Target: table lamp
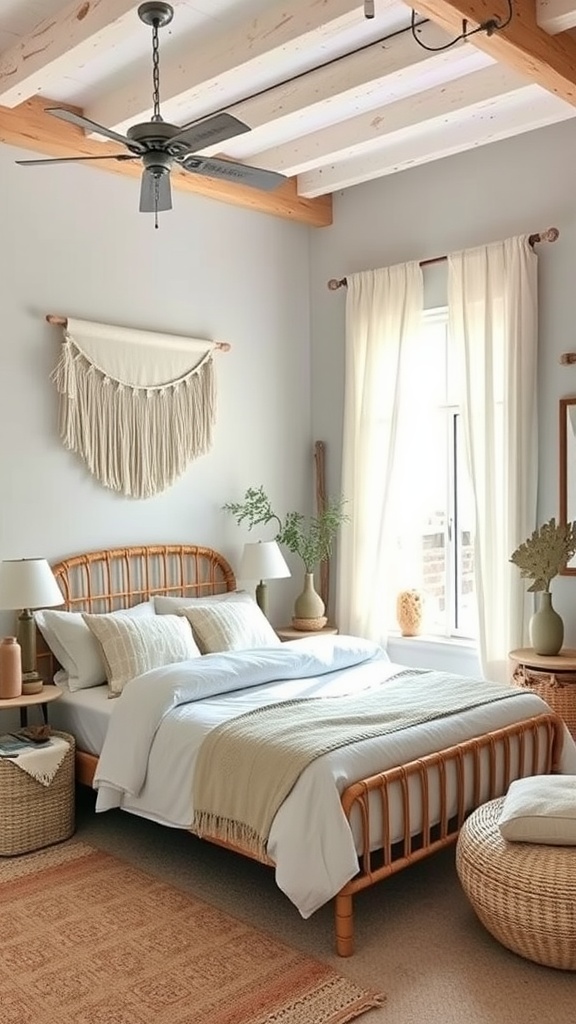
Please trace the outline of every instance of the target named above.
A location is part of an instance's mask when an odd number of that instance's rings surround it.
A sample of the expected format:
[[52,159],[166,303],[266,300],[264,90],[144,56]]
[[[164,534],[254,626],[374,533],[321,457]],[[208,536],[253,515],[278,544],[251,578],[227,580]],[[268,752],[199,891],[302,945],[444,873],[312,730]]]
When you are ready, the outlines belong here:
[[0,609],[21,609],[17,622],[17,639],[21,647],[22,659],[22,693],[27,695],[41,692],[43,681],[36,669],[36,624],[31,610],[64,604],[64,598],[48,563],[45,559],[36,558],[32,559],[8,560],[0,562]]
[[256,587],[256,600],[263,613],[268,617],[268,597],[266,579],[288,578],[291,574],[276,541],[245,543],[238,574],[239,578],[243,579],[260,581]]

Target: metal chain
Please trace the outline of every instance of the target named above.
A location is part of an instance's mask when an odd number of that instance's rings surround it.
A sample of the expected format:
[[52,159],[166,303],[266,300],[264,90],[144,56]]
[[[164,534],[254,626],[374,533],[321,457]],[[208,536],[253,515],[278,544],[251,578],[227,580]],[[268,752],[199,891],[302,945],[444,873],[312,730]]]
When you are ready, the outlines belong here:
[[159,22],[155,19],[152,26],[152,47],[153,69],[153,105],[154,109],[152,121],[161,121],[160,106],[160,86],[159,63]]

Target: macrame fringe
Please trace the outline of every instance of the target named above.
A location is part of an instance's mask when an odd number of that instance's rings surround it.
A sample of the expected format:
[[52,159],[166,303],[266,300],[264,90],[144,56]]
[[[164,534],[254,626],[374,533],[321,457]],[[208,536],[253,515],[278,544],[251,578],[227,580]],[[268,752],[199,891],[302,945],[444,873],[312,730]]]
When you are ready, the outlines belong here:
[[261,859],[265,859],[267,842],[265,838],[259,835],[246,823],[228,818],[206,811],[195,811],[191,829],[200,837],[214,838],[238,847]]
[[108,488],[134,498],[148,498],[165,490],[183,473],[190,461],[209,450],[215,416],[215,381],[211,352],[192,370],[178,381],[157,387],[133,387],[120,383],[100,372],[68,339],[63,343],[60,360],[51,376],[60,395],[60,435],[66,448],[80,455],[96,478]]

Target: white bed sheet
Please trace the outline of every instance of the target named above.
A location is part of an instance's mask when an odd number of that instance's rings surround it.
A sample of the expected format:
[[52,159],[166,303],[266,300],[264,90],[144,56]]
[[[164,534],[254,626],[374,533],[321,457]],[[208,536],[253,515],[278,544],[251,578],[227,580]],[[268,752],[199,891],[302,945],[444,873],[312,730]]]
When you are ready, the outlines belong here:
[[113,709],[114,700],[109,699],[107,684],[72,692],[64,689],[62,697],[50,705],[50,723],[54,728],[68,732],[75,737],[78,749],[99,757],[102,749]]
[[[276,865],[276,882],[306,918],[333,896],[358,872],[357,837],[353,834],[341,808],[340,795],[350,782],[491,730],[549,710],[542,700],[531,692],[514,690],[514,695],[498,702],[407,729],[384,738],[370,739],[323,756],[305,770],[277,814],[269,836],[268,852]],[[382,684],[382,679],[404,668],[376,658],[349,669],[306,678],[283,680],[229,693],[221,693],[170,708],[151,732],[151,744],[143,771],[138,751],[116,743],[116,755],[101,760],[97,810],[105,810],[116,806],[174,827],[189,828],[192,818],[192,779],[197,752],[206,733],[221,722],[262,705],[297,696],[330,695],[349,691],[352,670],[355,690]],[[158,683],[177,689],[186,685],[186,663],[147,673],[146,687],[155,701]],[[562,771],[576,774],[576,747],[566,731]],[[125,720],[133,723],[137,700],[147,703],[141,680],[128,684],[133,713]],[[122,697],[117,710],[119,723],[128,706]],[[404,827],[399,818],[394,828],[401,837]],[[123,780],[138,779],[135,785]],[[386,685],[403,685],[401,680]]]

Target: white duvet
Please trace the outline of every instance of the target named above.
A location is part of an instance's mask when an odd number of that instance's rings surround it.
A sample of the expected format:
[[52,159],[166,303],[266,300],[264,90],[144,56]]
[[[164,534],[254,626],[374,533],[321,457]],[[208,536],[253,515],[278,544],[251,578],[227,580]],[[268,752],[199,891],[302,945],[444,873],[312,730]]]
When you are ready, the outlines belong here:
[[[260,706],[296,697],[331,696],[374,687],[403,687],[402,666],[394,665],[377,645],[357,638],[324,636],[291,642],[275,648],[206,656],[151,671],[129,682],[115,704],[94,780],[97,791],[96,811],[119,807],[171,826],[189,829],[192,818],[192,780],[197,753],[205,735],[221,722]],[[268,852],[275,865],[277,883],[306,918],[336,894],[358,872],[356,838],[341,808],[340,793],[354,780],[549,709],[537,695],[511,688],[510,699],[416,726],[391,735],[354,744],[318,758],[303,773],[277,813],[269,835]],[[562,771],[576,774],[576,746],[566,731]]]

